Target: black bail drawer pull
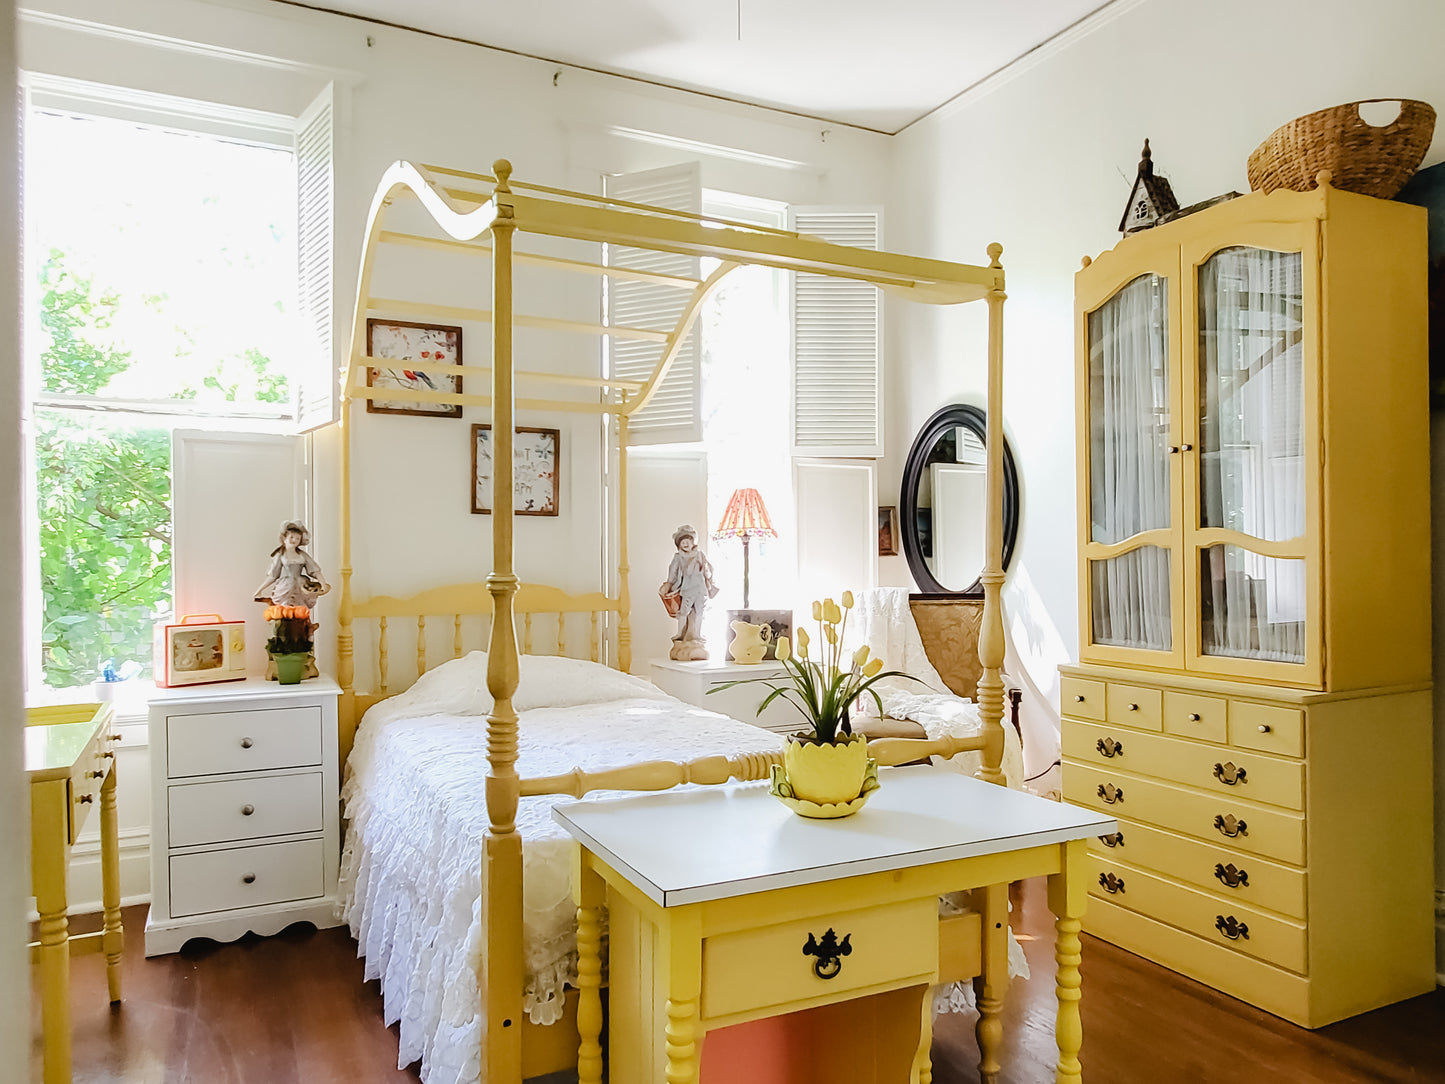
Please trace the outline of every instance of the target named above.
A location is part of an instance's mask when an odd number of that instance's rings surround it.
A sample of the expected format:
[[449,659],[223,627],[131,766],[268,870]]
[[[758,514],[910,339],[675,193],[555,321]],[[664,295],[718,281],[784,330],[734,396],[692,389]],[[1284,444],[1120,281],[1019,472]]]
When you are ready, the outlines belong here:
[[1219,932],[1230,940],[1249,939],[1249,928],[1247,924],[1239,921],[1233,916],[1217,915],[1215,925]]
[[845,934],[840,943],[834,931],[830,926],[819,942],[811,932],[802,950],[804,955],[815,957],[813,968],[815,974],[819,979],[827,980],[837,976],[841,972],[842,957],[850,955],[852,951],[850,940],[851,934]]
[[1125,881],[1111,872],[1109,873],[1100,873],[1098,879],[1099,885],[1111,894],[1116,894],[1125,891]]
[[1112,848],[1124,846],[1124,837],[1122,831],[1110,834],[1102,835],[1098,837],[1106,846]]
[[1217,863],[1214,870],[1214,875],[1221,883],[1231,888],[1249,887],[1248,874],[1245,869],[1237,869],[1232,863],[1227,865],[1221,863]]
[[1226,785],[1232,786],[1247,783],[1247,769],[1243,767],[1237,767],[1231,762],[1216,763],[1213,768],[1213,775]]
[[1124,801],[1124,793],[1122,789],[1117,787],[1111,783],[1106,784],[1100,784],[1097,789],[1097,794],[1102,800],[1108,804],[1115,804]]
[[1241,819],[1237,821],[1233,814],[1227,815],[1219,814],[1214,818],[1214,827],[1224,835],[1230,838],[1235,838],[1248,835],[1246,821]]
[[1117,742],[1111,737],[1106,737],[1097,740],[1096,747],[1099,753],[1106,758],[1122,757],[1124,750],[1121,742]]

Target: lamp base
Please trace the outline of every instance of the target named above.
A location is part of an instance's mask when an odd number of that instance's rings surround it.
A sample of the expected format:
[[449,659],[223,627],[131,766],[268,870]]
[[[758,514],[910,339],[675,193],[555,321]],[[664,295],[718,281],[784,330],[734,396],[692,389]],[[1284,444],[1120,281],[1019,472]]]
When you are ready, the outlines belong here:
[[752,624],[765,624],[769,626],[772,634],[769,639],[763,661],[776,660],[775,647],[778,637],[792,637],[792,611],[782,610],[744,608],[736,610],[731,609],[727,610],[727,631],[724,649],[729,648],[735,636],[731,626],[734,621],[740,621]]

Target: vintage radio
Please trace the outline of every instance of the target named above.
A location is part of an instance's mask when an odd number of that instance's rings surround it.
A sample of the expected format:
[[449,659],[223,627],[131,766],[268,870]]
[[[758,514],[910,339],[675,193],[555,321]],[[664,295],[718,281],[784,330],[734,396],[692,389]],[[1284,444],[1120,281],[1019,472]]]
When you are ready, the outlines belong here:
[[177,623],[157,622],[155,626],[153,664],[155,681],[158,686],[172,687],[215,682],[244,680],[246,675],[245,621],[225,621],[217,614],[185,615]]

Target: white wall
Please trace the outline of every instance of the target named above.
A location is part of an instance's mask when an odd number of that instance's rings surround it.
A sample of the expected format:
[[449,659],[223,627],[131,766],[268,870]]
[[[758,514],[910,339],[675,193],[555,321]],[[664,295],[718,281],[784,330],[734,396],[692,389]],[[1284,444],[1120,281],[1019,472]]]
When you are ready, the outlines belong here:
[[[21,451],[19,435],[18,286],[14,259],[0,260],[0,328],[7,329],[0,343],[0,522],[6,535],[0,547],[0,719],[19,720],[22,711],[21,622]],[[30,1017],[25,915],[28,877],[28,790],[23,775],[21,728],[12,725],[0,727],[0,1049],[14,1069],[18,1052],[27,1050]],[[12,210],[17,204],[16,180],[18,176],[14,63],[13,4],[7,1],[0,5],[0,85],[5,88],[0,104],[0,209],[0,252],[16,252],[16,223]]]
[[[1438,53],[1445,36],[1445,5],[1407,0],[1273,0],[1217,0],[1202,18],[1200,6],[1181,0],[1119,0],[1109,9],[965,98],[909,129],[896,140],[896,197],[890,206],[892,242],[925,255],[980,261],[986,243],[1000,241],[1007,276],[1005,422],[1018,461],[1022,492],[1021,534],[1007,593],[1017,643],[1027,638],[1034,678],[1057,695],[1051,667],[1077,655],[1072,278],[1082,259],[1113,245],[1145,136],[1150,138],[1154,161],[1185,205],[1232,190],[1247,191],[1246,157],[1272,130],[1293,117],[1343,102],[1387,95],[1424,99],[1445,112],[1445,70]],[[983,312],[915,310],[890,313],[895,355],[907,363],[891,371],[888,459],[880,476],[895,487],[911,435],[930,412],[947,401],[983,401]],[[1445,125],[1440,125],[1426,165],[1445,157]],[[1445,832],[1437,831],[1443,868]]]

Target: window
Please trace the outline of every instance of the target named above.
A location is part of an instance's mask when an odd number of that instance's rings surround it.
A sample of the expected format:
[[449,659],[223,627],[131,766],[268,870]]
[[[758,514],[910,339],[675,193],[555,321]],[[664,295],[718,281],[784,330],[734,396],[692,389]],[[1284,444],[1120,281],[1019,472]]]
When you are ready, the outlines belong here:
[[[95,680],[109,661],[125,674],[149,675],[152,623],[171,608],[171,432],[178,427],[295,429],[331,370],[330,329],[330,95],[304,118],[285,117],[37,78],[28,87],[24,149],[26,436],[33,467],[30,578],[26,592],[30,683],[64,688]],[[305,188],[307,137],[325,166],[319,209],[316,183]],[[315,288],[319,268],[325,268],[325,313],[317,314]],[[318,153],[315,120],[323,112],[325,129]]]

